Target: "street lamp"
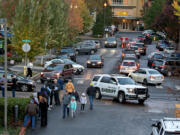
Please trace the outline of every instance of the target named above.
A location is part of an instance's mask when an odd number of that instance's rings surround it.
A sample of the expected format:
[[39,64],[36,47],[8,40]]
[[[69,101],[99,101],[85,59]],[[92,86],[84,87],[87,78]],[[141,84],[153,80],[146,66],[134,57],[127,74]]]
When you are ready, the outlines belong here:
[[4,97],[4,124],[6,132],[7,130],[7,25],[6,27],[7,23],[7,19],[3,18],[0,18],[0,24],[4,26],[4,42],[5,40],[4,44],[5,42],[4,47],[4,52],[5,50],[4,56],[4,60],[5,66],[4,64],[5,72],[5,80],[4,87],[5,85],[4,92],[5,92]]
[[104,35],[105,33],[105,8],[107,7],[107,3],[105,1],[104,6]]

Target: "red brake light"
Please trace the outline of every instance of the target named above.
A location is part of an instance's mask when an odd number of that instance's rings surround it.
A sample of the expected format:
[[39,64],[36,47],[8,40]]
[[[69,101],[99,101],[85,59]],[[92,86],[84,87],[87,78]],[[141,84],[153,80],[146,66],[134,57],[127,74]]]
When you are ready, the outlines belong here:
[[42,71],[40,75],[43,76],[44,74]]
[[164,65],[160,65],[160,67],[164,67]]
[[120,69],[124,67],[122,66],[121,64]]
[[155,77],[154,76],[150,76],[151,79],[155,79]]
[[153,62],[152,66],[156,65],[154,64]]
[[125,55],[123,52],[122,54],[123,58]]

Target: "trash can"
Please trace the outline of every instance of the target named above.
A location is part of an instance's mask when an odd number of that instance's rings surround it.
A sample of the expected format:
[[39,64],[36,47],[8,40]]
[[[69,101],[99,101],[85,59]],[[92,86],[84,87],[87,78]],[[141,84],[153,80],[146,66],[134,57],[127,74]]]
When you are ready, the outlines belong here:
[[14,123],[17,124],[18,120],[18,118],[19,106],[17,105],[15,105],[13,109],[14,115]]

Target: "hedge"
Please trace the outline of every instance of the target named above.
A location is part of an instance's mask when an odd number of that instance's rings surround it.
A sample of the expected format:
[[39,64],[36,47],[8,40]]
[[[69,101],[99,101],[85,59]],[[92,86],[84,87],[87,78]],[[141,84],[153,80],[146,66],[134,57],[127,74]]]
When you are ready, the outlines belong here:
[[[20,106],[19,107],[18,119],[19,121],[23,121],[25,114],[25,108],[28,103],[29,103],[30,99],[31,98],[9,98],[7,99],[8,107],[7,109],[8,113],[8,122],[9,126],[11,124],[13,124],[13,107],[16,105]],[[0,126],[3,126],[4,118],[4,98],[0,98]]]

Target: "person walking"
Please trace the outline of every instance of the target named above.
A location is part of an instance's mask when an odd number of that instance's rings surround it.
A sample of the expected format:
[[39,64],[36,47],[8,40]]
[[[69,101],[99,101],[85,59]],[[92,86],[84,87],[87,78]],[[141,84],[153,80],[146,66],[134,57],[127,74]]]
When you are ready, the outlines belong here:
[[74,96],[72,96],[71,99],[70,105],[71,113],[71,117],[74,118],[75,118],[75,114],[77,106],[77,103]]
[[32,99],[30,102],[26,107],[25,111],[26,115],[24,121],[24,127],[28,126],[27,125],[29,120],[31,120],[32,128],[33,129],[35,129],[35,123],[36,115],[37,115],[39,110],[37,104],[34,104],[34,102]]
[[60,87],[59,95],[60,103],[62,102],[62,98],[64,94],[64,81],[62,76],[60,76],[58,80],[58,83]]
[[42,95],[42,97],[40,99],[40,104],[39,104],[41,115],[41,127],[43,127],[47,126],[47,117],[48,105],[46,97],[45,96],[47,95]]
[[67,91],[66,91],[64,95],[62,100],[63,102],[63,118],[64,120],[66,116],[66,112],[67,112],[67,116],[69,116],[69,112],[67,111],[68,107],[68,106],[70,103],[71,98]]
[[0,87],[2,91],[2,97],[6,96],[5,95],[5,91],[4,93],[5,87],[5,75],[3,73],[3,76],[0,80]]
[[18,81],[15,75],[11,75],[11,80],[12,84],[11,88],[12,92],[12,97],[15,97],[15,93],[17,86],[17,81]]
[[55,105],[60,105],[60,101],[59,96],[60,87],[56,79],[54,81],[53,87],[54,93]]
[[87,89],[87,94],[89,97],[90,106],[90,110],[93,110],[93,100],[95,96],[96,92],[96,88],[93,87],[93,83],[90,83],[90,85]]
[[85,105],[87,104],[87,98],[85,94],[86,93],[82,93],[81,97],[80,98],[81,107],[81,111],[85,112],[84,111],[85,109]]
[[69,92],[67,93],[71,95],[72,93],[73,91],[74,93],[74,86],[71,80],[68,80],[68,83],[66,85],[66,91]]
[[26,77],[32,77],[32,73],[33,63],[31,62],[29,62],[27,66],[27,73]]

